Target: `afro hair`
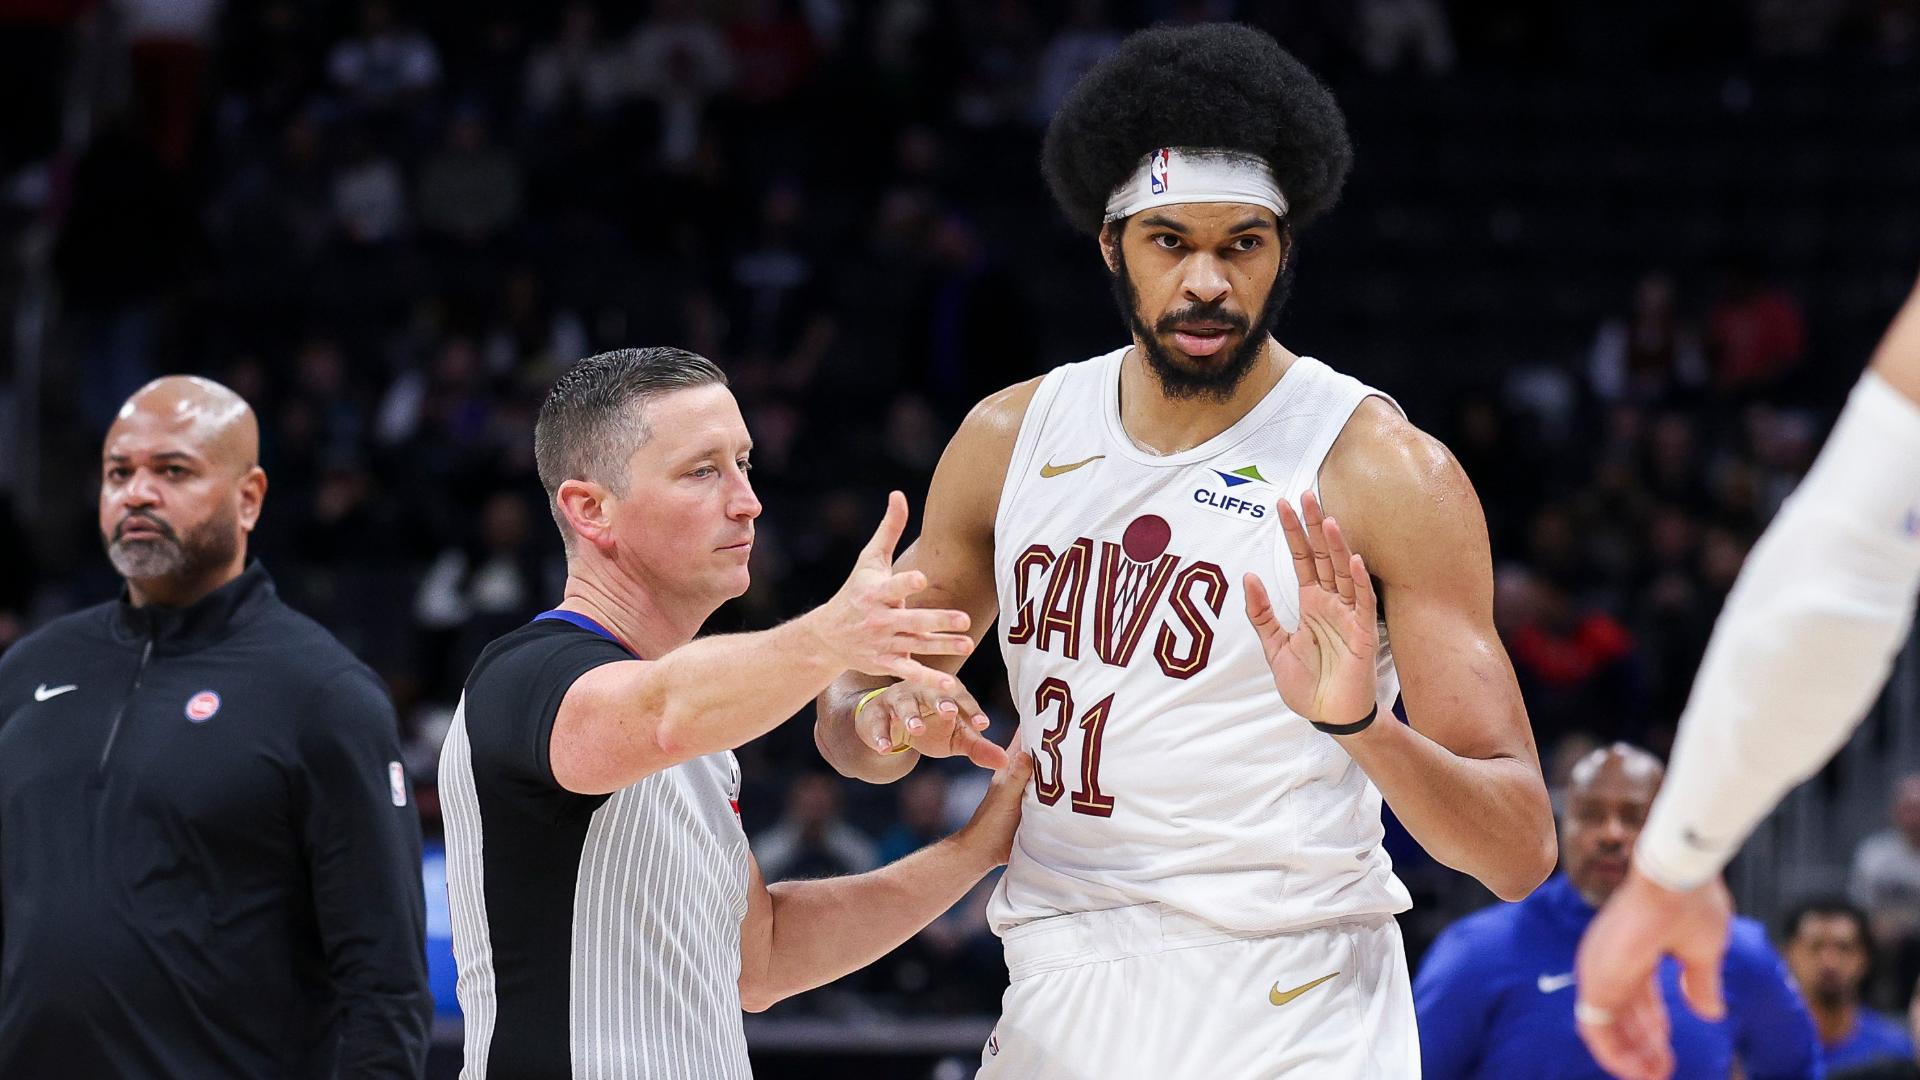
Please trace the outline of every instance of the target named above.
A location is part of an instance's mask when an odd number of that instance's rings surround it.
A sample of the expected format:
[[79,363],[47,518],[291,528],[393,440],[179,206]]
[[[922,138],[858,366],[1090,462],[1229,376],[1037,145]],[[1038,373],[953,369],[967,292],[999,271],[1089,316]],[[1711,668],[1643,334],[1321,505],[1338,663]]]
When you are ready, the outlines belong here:
[[1138,31],[1076,83],[1051,121],[1042,147],[1042,171],[1055,199],[1073,226],[1098,235],[1111,191],[1133,173],[1143,156],[1160,147],[1229,149],[1258,156],[1271,166],[1289,205],[1288,223],[1302,227],[1335,204],[1351,164],[1352,152],[1343,116],[1333,97],[1314,74],[1265,33],[1240,24],[1222,23]]

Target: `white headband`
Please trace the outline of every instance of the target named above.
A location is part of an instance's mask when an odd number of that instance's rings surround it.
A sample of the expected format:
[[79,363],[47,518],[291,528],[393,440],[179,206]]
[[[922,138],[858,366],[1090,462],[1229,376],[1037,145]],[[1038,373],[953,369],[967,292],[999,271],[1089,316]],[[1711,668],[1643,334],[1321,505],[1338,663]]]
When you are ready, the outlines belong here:
[[1111,222],[1153,207],[1184,203],[1246,203],[1265,207],[1284,218],[1289,204],[1278,188],[1271,166],[1256,156],[1235,151],[1200,148],[1160,148],[1145,156],[1131,176],[1114,189],[1108,200],[1103,222]]

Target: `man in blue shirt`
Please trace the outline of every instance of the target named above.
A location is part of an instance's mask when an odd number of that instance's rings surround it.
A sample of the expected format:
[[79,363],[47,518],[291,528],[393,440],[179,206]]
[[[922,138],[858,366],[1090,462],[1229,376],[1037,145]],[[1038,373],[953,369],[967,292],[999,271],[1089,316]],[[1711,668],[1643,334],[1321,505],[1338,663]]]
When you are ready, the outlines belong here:
[[1812,899],[1798,904],[1782,923],[1783,951],[1793,976],[1805,994],[1817,1028],[1824,1065],[1829,1073],[1888,1059],[1913,1060],[1915,1046],[1902,1023],[1860,1003],[1874,950],[1866,913],[1846,899],[1834,897]]
[[[1519,904],[1500,904],[1469,916],[1442,933],[1428,952],[1413,986],[1425,1080],[1507,1080],[1607,1080],[1575,1030],[1574,958],[1579,939],[1597,909],[1625,878],[1631,850],[1664,775],[1659,761],[1642,749],[1618,743],[1589,753],[1574,769],[1561,825],[1561,871]],[[1781,1080],[1822,1076],[1813,1023],[1759,923],[1736,919],[1723,973],[1729,1010],[1726,1020],[1708,1023],[1681,1005],[1677,966],[1669,959],[1661,970],[1661,987],[1669,1003],[1677,1078],[1728,1078],[1737,1062],[1748,1080]]]

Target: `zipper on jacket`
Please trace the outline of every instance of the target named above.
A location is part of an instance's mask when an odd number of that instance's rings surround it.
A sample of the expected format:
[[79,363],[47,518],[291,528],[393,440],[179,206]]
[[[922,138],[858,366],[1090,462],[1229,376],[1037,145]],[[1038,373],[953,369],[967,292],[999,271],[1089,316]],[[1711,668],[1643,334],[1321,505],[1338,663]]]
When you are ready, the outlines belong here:
[[145,642],[137,668],[128,691],[122,701],[111,722],[98,764],[98,771],[103,773],[117,738],[125,714],[134,696],[140,688],[145,669],[150,659],[155,641],[155,635],[150,633]]

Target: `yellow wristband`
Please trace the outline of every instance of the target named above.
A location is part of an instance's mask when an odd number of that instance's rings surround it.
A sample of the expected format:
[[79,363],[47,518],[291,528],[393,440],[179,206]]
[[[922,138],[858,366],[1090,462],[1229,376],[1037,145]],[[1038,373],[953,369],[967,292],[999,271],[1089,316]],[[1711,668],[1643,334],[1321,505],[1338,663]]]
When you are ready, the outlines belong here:
[[[889,685],[873,689],[864,694],[857,703],[853,713],[853,718],[856,723],[861,712],[873,699],[893,686]],[[903,743],[902,745],[890,749],[885,752],[890,755],[895,755],[906,752],[911,748],[910,744]]]

